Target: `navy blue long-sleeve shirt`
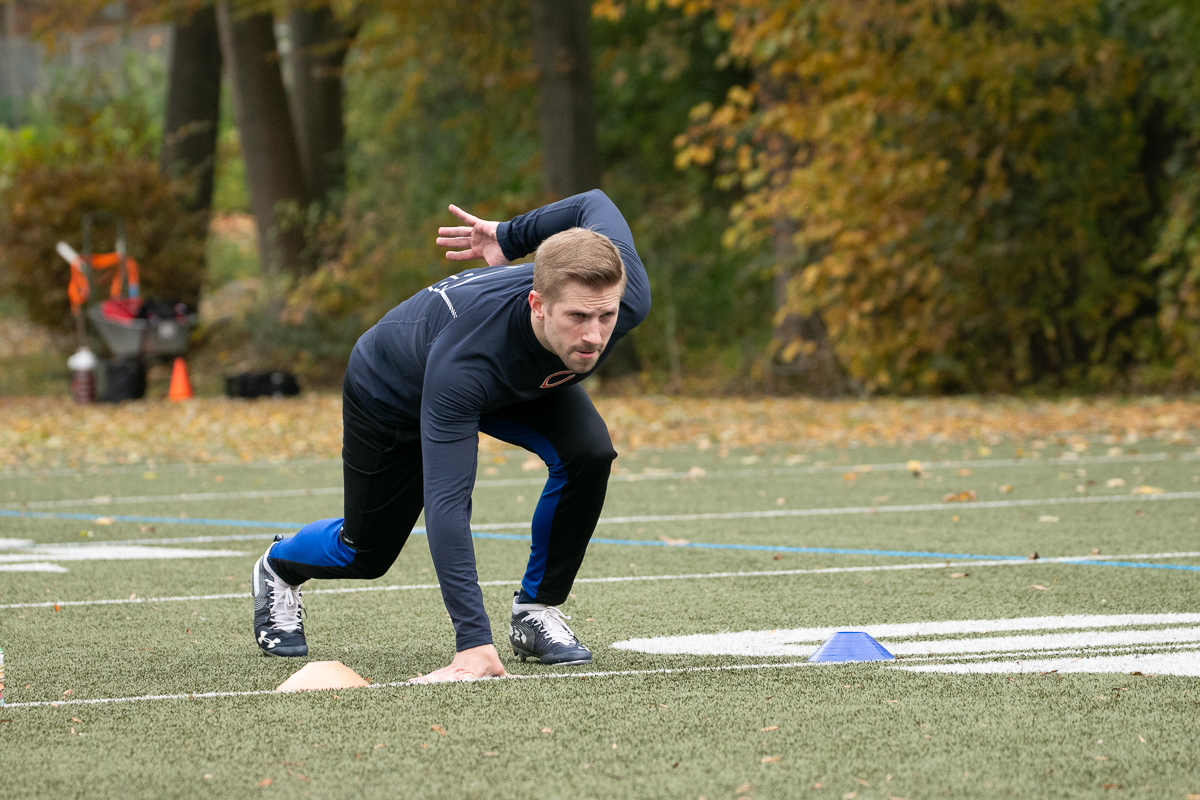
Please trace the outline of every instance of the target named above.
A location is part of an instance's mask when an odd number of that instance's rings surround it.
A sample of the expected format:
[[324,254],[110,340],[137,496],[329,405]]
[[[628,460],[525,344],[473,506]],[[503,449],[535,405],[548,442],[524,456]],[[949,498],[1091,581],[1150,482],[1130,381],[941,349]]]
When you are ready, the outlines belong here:
[[[560,358],[540,345],[533,331],[528,296],[533,284],[533,264],[473,268],[440,281],[401,303],[358,340],[349,363],[346,377],[356,397],[382,426],[419,429],[422,443],[426,530],[445,605],[454,623],[458,651],[493,642],[478,582],[470,529],[471,496],[476,473],[477,439],[482,415],[513,404],[533,400],[558,387],[577,383],[586,376],[568,371]],[[546,238],[575,226],[607,235],[619,249],[628,279],[614,331],[596,366],[603,362],[617,341],[644,320],[650,309],[649,281],[625,220],[606,194],[596,189],[537,209],[498,226],[497,238],[507,260],[535,251]]]

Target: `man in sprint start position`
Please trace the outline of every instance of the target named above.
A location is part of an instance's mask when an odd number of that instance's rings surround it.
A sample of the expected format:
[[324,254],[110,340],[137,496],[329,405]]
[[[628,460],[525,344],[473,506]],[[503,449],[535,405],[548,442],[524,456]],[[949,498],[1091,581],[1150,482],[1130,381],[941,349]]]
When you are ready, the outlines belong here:
[[[650,308],[649,283],[626,222],[609,198],[598,190],[559,201],[502,223],[480,219],[450,205],[465,226],[440,228],[437,242],[452,260],[484,259],[486,266],[459,273],[421,291],[392,310],[357,341],[343,384],[345,518],[320,520],[273,544],[254,566],[255,639],[265,654],[303,657],[308,651],[302,624],[300,587],[308,578],[379,578],[392,566],[424,507],[428,541],[444,600],[457,634],[453,663],[419,679],[430,683],[504,675],[478,583],[470,526],[478,431],[529,450],[545,461],[550,475],[533,514],[531,557],[512,606],[510,641],[516,655],[546,664],[590,663],[591,653],[573,634],[557,606],[566,600],[603,506],[614,452],[606,426],[579,382],[607,357],[613,344],[644,320]],[[535,263],[508,266],[511,259],[536,250]]]

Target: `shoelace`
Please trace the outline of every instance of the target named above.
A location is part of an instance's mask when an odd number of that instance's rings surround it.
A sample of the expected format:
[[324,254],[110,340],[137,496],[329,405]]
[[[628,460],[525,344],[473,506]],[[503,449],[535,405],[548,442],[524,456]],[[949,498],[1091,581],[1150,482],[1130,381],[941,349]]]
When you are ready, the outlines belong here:
[[539,626],[546,636],[556,643],[566,645],[575,644],[576,638],[565,622],[571,618],[564,615],[556,606],[548,606],[544,609],[527,612],[527,617]]
[[272,590],[271,616],[275,626],[279,631],[292,632],[302,627],[300,615],[303,608],[300,589],[277,579],[267,578],[266,583]]

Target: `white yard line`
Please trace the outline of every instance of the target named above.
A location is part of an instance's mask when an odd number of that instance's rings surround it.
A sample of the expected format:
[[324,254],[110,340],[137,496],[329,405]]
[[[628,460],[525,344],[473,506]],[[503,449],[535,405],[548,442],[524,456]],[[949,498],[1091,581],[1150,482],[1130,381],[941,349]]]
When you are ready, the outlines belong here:
[[[1169,651],[1184,647],[1180,645],[1148,646],[1144,649],[1158,652],[1102,658],[1077,658],[1078,666],[1071,668],[1071,661],[1064,665],[1060,659],[1018,662],[1010,659],[1028,655],[1051,656],[1046,651],[1008,652],[1009,660],[976,665],[958,664],[918,664],[912,663],[940,660],[943,656],[925,656],[907,657],[901,662],[874,662],[883,666],[914,671],[959,672],[1033,672],[1055,668],[1054,672],[1091,671],[1115,672],[1135,668],[1158,668],[1160,674],[1170,674],[1156,655],[1169,656]],[[650,669],[577,672],[569,671],[535,674],[510,674],[501,678],[488,678],[472,683],[500,683],[508,681],[564,680],[613,677],[632,677],[700,673],[711,673],[837,666],[837,662],[790,661],[729,665]],[[201,700],[276,695],[301,695],[305,692],[283,692],[268,689],[261,690],[130,696],[126,697],[8,703],[0,709],[57,707],[171,700]],[[337,690],[342,691],[420,688],[427,685],[406,680]],[[1113,652],[1129,648],[1096,648],[1085,651],[1090,656],[1102,652]],[[1107,669],[1087,669],[1093,661],[1104,661]],[[960,658],[971,660],[988,657],[967,654]],[[1195,661],[1196,653],[1186,652],[1179,655]],[[1063,657],[1074,655],[1077,651],[1066,651]],[[1194,674],[1194,669],[1179,674]]]
[[333,466],[340,466],[342,462],[341,458],[307,459],[271,461],[175,463],[156,465],[145,464],[115,465],[94,465],[76,468],[30,469],[10,469],[0,470],[0,480],[89,476],[106,477],[112,475],[135,474],[147,472],[164,473],[192,472],[199,469],[258,469]]
[[[816,665],[803,662],[769,663],[634,670],[576,672],[561,672],[538,674],[511,674],[505,677],[484,679],[473,683],[493,683],[517,680],[572,679],[610,677],[628,677],[690,673],[796,668]],[[105,704],[162,700],[208,699],[272,695],[298,695],[304,692],[279,692],[275,690],[255,690],[249,691],[210,692],[202,693],[134,696],[127,697],[9,703],[0,708],[5,709]],[[412,688],[425,686],[407,681],[373,684],[361,689]]]
[[[803,569],[699,573],[687,574],[648,575],[577,578],[575,584],[589,584],[771,577],[869,572],[881,572],[976,567],[1011,566],[1026,566],[1068,563],[1084,560],[1097,560],[1096,556],[1055,558],[972,561],[945,561],[899,564]],[[192,602],[233,599],[250,599],[249,592],[199,595],[125,598],[2,604],[0,610],[105,605],[135,605],[174,602]],[[341,594],[425,590],[439,589],[437,582],[428,584],[376,585],[330,589],[304,589],[304,595]],[[1200,552],[1179,552],[1106,557],[1113,560],[1137,559],[1142,560],[1200,556]],[[503,586],[516,586],[518,580],[479,581],[480,587]]]
[[[342,486],[316,488],[185,493],[126,496],[100,496],[44,501],[10,502],[2,504],[0,508],[36,510],[112,505],[218,501],[223,500],[262,499],[314,496],[337,496],[343,493]],[[754,468],[706,471],[702,474],[664,470],[644,473],[623,473],[610,476],[612,482],[636,482],[666,480],[694,480],[714,478],[750,478],[827,473],[903,472],[909,470],[906,463]],[[923,463],[923,469],[930,471],[939,469],[1050,466],[1065,466],[1089,464],[1160,462],[1170,460],[1200,460],[1199,452],[1041,459],[1036,458],[960,460]],[[481,488],[543,485],[546,478],[540,477],[497,479],[478,479],[474,485]]]
[[67,573],[69,570],[56,564],[45,562],[31,562],[24,563],[0,564],[0,572],[30,572],[53,573]]

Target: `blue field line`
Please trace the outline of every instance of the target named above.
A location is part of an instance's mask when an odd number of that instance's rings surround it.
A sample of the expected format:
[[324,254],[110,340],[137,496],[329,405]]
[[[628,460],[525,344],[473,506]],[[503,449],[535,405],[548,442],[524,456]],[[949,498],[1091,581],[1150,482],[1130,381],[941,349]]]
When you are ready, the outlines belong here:
[[1062,563],[1077,564],[1099,566],[1111,566],[1133,568],[1142,568],[1189,571],[1200,571],[1200,566],[1189,565],[1159,564],[1143,562],[1101,561],[1086,559],[1059,562]]
[[677,548],[691,548],[725,550],[739,550],[823,554],[867,555],[893,557],[936,558],[954,560],[989,560],[1004,561],[1025,560],[1025,557],[1009,556],[962,554],[921,551],[908,551],[811,547],[774,546],[762,545],[705,543],[693,542],[675,544],[657,540],[630,540],[599,538],[592,538],[591,543],[631,545]]
[[[605,538],[592,538],[591,543],[608,545],[695,549],[749,551],[783,553],[826,554],[910,558],[934,558],[955,561],[1026,561],[1024,556],[988,555],[923,551],[837,548],[691,542],[672,543],[659,540],[632,540]],[[302,523],[243,520],[114,515],[110,517],[116,522],[207,525],[212,526],[266,528],[274,530],[300,530]],[[1131,568],[1163,569],[1200,572],[1200,566],[1081,559],[1060,560],[1060,563]],[[221,541],[264,539],[271,534],[253,534],[233,537],[179,537],[168,540],[159,539],[125,540],[110,544],[178,544]],[[74,520],[94,522],[97,515],[62,512],[27,512],[0,510],[0,517],[15,517]],[[472,534],[473,538],[509,541],[529,541],[528,535],[479,531]],[[54,546],[105,546],[106,542],[59,542]],[[424,528],[414,528],[411,535],[427,535]]]

